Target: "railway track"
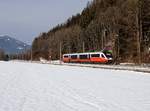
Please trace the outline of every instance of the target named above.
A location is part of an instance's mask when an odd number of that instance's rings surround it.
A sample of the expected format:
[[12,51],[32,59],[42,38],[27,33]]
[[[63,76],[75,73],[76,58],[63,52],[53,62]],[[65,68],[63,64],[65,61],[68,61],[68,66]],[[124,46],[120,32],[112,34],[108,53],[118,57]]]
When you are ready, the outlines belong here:
[[[150,73],[150,65],[142,65],[140,66],[136,65],[138,66],[132,65],[112,65],[98,64],[86,64],[72,63],[65,63],[58,61],[48,61],[44,60],[46,61],[32,61],[32,63],[48,64],[53,65],[69,66],[81,67],[96,68],[104,69],[117,70],[123,70],[132,71],[139,72]],[[29,62],[27,61],[19,61],[22,62]]]
[[96,64],[86,64],[72,63],[66,63],[60,62],[62,63],[58,62],[50,62],[52,63],[48,63],[46,64],[58,65],[71,66],[82,67],[97,68],[105,69],[118,70],[123,70],[132,71],[139,72],[150,73],[150,66],[146,66],[144,65],[138,66],[124,65],[110,65]]

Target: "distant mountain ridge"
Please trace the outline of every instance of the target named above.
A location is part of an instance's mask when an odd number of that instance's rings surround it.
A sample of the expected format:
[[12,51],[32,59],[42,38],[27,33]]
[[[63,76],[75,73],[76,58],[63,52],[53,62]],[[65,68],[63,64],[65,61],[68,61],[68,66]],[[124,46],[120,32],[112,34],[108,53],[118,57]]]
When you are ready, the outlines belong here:
[[30,49],[31,46],[21,41],[11,37],[7,35],[0,35],[0,49],[4,50],[6,52],[4,53],[10,54],[14,54],[21,53],[25,51]]

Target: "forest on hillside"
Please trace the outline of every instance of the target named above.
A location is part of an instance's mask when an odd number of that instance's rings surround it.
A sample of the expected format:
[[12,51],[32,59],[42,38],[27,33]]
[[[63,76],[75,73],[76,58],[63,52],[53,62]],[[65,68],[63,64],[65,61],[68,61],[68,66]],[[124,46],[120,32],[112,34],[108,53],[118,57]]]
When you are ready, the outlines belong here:
[[35,39],[32,44],[32,50],[33,60],[37,60],[41,57],[48,59],[50,55],[52,59],[59,59],[60,53],[60,45],[63,54],[66,53],[87,52],[90,51],[100,51],[108,46],[112,47],[114,59],[120,62],[132,62],[137,63],[146,62],[150,62],[150,0],[93,0],[92,2],[88,2],[87,7],[85,7],[81,14],[74,15],[67,20],[63,23],[58,25],[52,29],[47,32],[43,32],[37,37]]

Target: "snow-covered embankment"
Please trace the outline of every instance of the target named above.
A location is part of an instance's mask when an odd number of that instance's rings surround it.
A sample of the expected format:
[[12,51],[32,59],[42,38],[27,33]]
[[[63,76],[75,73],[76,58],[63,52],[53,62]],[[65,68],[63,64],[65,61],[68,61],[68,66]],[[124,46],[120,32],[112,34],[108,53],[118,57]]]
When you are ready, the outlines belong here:
[[150,75],[146,73],[135,72],[103,69],[89,68],[84,67],[64,66],[60,66],[44,64],[29,63],[13,62],[0,62],[0,111],[150,111]]

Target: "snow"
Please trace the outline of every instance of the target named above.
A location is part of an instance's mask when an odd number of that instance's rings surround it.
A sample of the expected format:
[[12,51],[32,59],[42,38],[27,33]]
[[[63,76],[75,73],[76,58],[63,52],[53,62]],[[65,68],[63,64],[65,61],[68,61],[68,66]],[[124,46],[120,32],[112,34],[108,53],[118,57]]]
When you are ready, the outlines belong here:
[[23,47],[19,47],[21,46],[17,47],[17,49],[22,50],[23,50]]
[[145,73],[128,71],[114,70],[102,69],[83,67],[68,66],[58,65],[40,64],[36,63],[26,63],[20,62],[13,61],[9,62],[0,62],[0,111],[150,111],[150,73]]
[[6,36],[8,35],[0,35],[0,37]]

